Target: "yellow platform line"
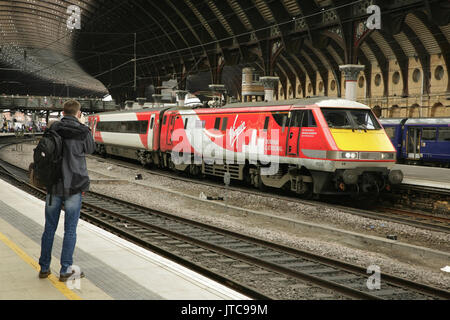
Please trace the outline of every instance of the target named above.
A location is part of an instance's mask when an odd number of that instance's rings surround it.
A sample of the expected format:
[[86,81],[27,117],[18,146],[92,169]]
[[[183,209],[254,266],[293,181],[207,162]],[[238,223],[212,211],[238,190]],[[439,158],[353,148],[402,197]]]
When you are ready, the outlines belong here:
[[[38,272],[40,271],[40,265],[32,258],[13,242],[3,234],[0,231],[0,240],[13,251],[23,260],[32,267]],[[64,282],[60,282],[58,278],[51,274],[48,279],[53,285],[56,289],[60,291],[64,296],[70,300],[82,300],[82,298],[68,288]]]

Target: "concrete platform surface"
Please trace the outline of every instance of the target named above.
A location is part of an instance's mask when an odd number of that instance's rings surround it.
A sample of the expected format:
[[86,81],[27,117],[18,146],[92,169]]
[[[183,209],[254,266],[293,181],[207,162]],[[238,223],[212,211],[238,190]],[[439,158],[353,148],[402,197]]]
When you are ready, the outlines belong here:
[[439,168],[422,166],[404,165],[397,164],[394,167],[395,170],[401,170],[404,175],[404,179],[403,183],[406,184],[420,185],[441,188],[450,189],[450,169],[446,168]]
[[112,299],[125,300],[245,300],[247,297],[184,267],[105,231],[80,219],[77,232],[78,236],[77,245],[74,255],[74,264],[79,266],[87,276],[79,282],[69,283],[69,287],[58,281],[59,261],[62,244],[64,220],[64,214],[62,213],[53,248],[53,255],[51,267],[52,275],[48,280],[39,280],[38,275],[39,268],[40,242],[45,221],[44,215],[45,203],[0,180],[0,299],[41,300],[75,299],[102,300]]

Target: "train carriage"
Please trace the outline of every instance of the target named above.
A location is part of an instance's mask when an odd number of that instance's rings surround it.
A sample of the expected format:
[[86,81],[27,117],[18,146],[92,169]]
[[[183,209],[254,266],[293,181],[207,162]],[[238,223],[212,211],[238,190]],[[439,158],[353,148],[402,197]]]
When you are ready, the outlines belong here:
[[148,109],[139,111],[110,112],[93,115],[88,117],[88,124],[92,130],[96,145],[96,152],[103,155],[109,154],[139,160],[144,164],[159,163],[159,156],[156,152],[159,148],[159,123],[160,117],[165,109]]
[[380,120],[385,128],[388,135],[395,146],[397,151],[397,158],[400,163],[419,164],[431,164],[449,167],[450,163],[450,118],[405,118],[401,119],[386,119]]

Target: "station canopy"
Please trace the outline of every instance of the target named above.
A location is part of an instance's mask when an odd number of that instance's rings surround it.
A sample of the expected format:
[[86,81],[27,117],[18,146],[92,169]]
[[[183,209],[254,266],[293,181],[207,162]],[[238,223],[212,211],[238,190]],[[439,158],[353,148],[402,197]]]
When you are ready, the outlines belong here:
[[[117,0],[82,0],[78,1],[52,0],[34,1],[26,0],[0,1],[0,94],[10,94],[90,96],[101,97],[111,94],[118,102],[145,96],[168,79],[177,79],[177,89],[186,89],[190,80],[197,75],[204,75],[207,79],[206,83],[224,83],[232,96],[241,90],[242,68],[252,66],[261,75],[278,75],[284,88],[287,81],[294,83],[298,78],[302,87],[294,90],[294,95],[303,90],[306,76],[313,82],[319,74],[324,81],[325,93],[328,88],[328,70],[336,80],[342,77],[338,66],[345,64],[362,64],[366,66],[366,76],[370,76],[371,65],[380,66],[384,78],[389,74],[389,60],[396,59],[404,76],[409,74],[408,58],[415,57],[430,75],[430,55],[442,54],[448,70],[450,63],[450,4],[448,0],[394,0],[390,1],[364,0]],[[382,30],[369,30],[365,25],[370,15],[366,9],[371,5],[376,5],[381,9]],[[340,81],[336,82],[340,91]]]

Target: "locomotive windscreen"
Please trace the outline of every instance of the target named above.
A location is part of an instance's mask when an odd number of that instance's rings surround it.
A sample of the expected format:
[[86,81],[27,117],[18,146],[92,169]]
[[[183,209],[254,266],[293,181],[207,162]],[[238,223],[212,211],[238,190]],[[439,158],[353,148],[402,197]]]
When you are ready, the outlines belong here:
[[376,119],[370,110],[358,109],[348,109],[326,108],[321,108],[322,112],[330,128],[351,129],[376,130],[382,129],[381,127]]

